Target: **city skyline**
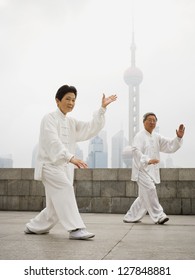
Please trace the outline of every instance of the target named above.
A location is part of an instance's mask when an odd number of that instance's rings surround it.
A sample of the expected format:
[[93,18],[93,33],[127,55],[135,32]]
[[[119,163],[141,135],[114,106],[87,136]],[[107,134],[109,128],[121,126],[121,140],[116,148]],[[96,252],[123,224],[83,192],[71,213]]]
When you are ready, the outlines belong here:
[[[32,151],[38,141],[40,123],[43,115],[56,109],[54,97],[57,90],[63,83],[72,84],[78,89],[78,96],[75,109],[70,115],[81,120],[89,120],[96,109],[100,106],[102,94],[110,95],[115,92],[118,96],[118,101],[107,108],[105,130],[107,131],[109,156],[111,156],[111,137],[122,129],[126,138],[128,138],[128,88],[123,79],[124,72],[130,65],[131,52],[130,54],[132,23],[132,1],[86,1],[60,1],[56,3],[41,1],[8,1],[0,1],[0,11],[1,15],[0,26],[2,41],[0,54],[1,58],[0,110],[1,118],[0,126],[1,136],[0,154],[12,154],[14,167],[31,167]],[[193,76],[195,37],[195,1],[183,0],[147,1],[139,0],[134,2],[134,25],[136,48],[136,63],[145,76],[140,86],[140,130],[142,126],[142,115],[148,111],[154,111],[158,117],[158,124],[162,135],[173,138],[180,122],[186,125],[186,134],[184,138],[184,144],[180,151],[173,155],[173,161],[180,167],[195,167],[195,162],[191,154],[195,153],[194,140],[195,136],[193,106],[193,94],[195,87]],[[78,144],[86,155],[88,142]]]
[[[129,155],[129,150],[130,148],[128,140],[125,138],[123,129],[119,131],[114,135],[112,136],[111,143],[111,153],[110,158],[108,154],[107,133],[104,129],[98,135],[92,138],[88,142],[88,150],[84,157],[84,152],[81,147],[77,144],[75,156],[83,160],[87,163],[89,168],[131,168],[132,163],[132,159]],[[171,168],[180,167],[175,165],[171,154],[162,154],[160,166],[162,168]],[[38,145],[37,144],[34,148],[32,153],[31,168],[34,168]],[[5,161],[5,165],[6,164],[11,157],[9,154],[8,157]],[[159,131],[158,126],[155,130],[158,134]],[[14,167],[12,166],[4,166],[7,167]],[[3,162],[2,165],[3,168]],[[13,166],[13,161],[12,164]]]

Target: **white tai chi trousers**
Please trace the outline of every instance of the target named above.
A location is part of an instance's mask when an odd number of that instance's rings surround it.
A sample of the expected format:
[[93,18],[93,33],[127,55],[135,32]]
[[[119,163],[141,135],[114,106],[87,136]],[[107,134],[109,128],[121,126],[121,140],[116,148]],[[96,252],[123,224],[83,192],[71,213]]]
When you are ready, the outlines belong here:
[[74,230],[80,228],[86,228],[83,222],[79,212],[75,197],[74,190],[70,177],[71,177],[67,167],[62,166],[45,165],[43,168],[43,177],[42,181],[44,185],[45,189],[46,199],[46,208],[41,211],[35,218],[31,219],[26,225],[30,231],[37,233],[43,233],[47,232],[59,221],[64,227],[67,231]]
[[138,186],[138,194],[139,192],[137,199],[135,200],[126,214],[125,217],[128,221],[135,222],[140,220],[147,213],[147,211],[154,223],[157,223],[159,219],[167,215],[163,212],[163,209],[159,202],[154,182],[147,174],[140,171],[139,173],[139,177],[137,182]]

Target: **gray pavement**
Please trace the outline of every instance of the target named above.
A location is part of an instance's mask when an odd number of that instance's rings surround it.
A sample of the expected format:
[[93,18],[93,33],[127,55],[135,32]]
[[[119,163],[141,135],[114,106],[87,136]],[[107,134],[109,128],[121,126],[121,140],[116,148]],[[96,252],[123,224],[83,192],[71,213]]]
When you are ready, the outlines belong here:
[[48,234],[40,235],[28,235],[23,233],[25,223],[35,216],[38,212],[24,212],[0,211],[0,260],[195,260],[195,216],[169,216],[170,219],[168,223],[163,225],[157,225],[152,222],[148,215],[144,217],[141,223],[131,224],[123,223],[123,214],[112,214],[82,213],[81,215],[86,225],[88,230],[95,233],[95,238],[87,241],[75,240],[69,240],[68,235],[59,222]]

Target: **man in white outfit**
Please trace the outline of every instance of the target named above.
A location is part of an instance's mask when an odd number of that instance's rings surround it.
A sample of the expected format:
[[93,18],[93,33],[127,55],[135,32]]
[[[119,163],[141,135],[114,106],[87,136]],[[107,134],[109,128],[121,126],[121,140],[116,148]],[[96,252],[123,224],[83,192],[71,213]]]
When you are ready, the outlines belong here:
[[157,118],[155,114],[151,112],[145,114],[143,118],[144,130],[137,133],[133,140],[132,149],[133,162],[132,169],[132,175],[131,180],[137,182],[139,195],[130,208],[124,217],[123,221],[129,223],[136,222],[140,221],[147,212],[150,216],[154,223],[163,224],[169,220],[167,216],[164,212],[162,207],[159,202],[156,190],[155,184],[159,184],[160,182],[159,164],[160,160],[160,152],[169,153],[173,153],[181,147],[183,140],[182,138],[184,134],[185,128],[183,124],[180,125],[178,130],[176,130],[176,137],[172,139],[166,138],[154,132],[155,126],[156,128]]
[[79,121],[73,118],[68,117],[67,114],[72,111],[75,105],[77,94],[76,87],[65,85],[58,89],[55,97],[57,105],[57,110],[44,116],[41,123],[40,132],[38,153],[36,162],[34,178],[42,181],[45,188],[46,200],[46,208],[41,211],[36,217],[32,219],[26,224],[25,233],[29,234],[33,233],[38,234],[48,233],[59,220],[63,226],[69,233],[69,239],[86,239],[94,237],[93,233],[88,232],[79,212],[73,188],[74,165],[79,168],[87,168],[87,164],[74,156],[75,152],[76,142],[83,141],[95,136],[103,127],[105,123],[105,113],[107,105],[116,100],[116,95],[112,95],[106,98],[103,93],[101,108],[93,115],[92,121],[87,122]]

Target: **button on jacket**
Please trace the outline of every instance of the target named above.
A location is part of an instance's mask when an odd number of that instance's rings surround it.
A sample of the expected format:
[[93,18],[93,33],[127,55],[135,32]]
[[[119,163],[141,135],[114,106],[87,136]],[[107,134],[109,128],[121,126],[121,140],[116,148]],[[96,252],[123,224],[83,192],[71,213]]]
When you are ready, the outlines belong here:
[[103,127],[105,123],[105,119],[104,115],[106,110],[102,107],[97,111],[95,112],[91,121],[87,122],[80,121],[65,115],[58,109],[54,112],[50,113],[43,117],[40,130],[39,147],[35,168],[35,173],[34,178],[37,180],[42,180],[42,168],[44,164],[61,165],[67,165],[75,153],[76,143],[78,142],[87,140],[96,135]]
[[144,129],[136,134],[132,146],[133,159],[132,168],[132,181],[138,181],[139,172],[142,172],[146,174],[156,183],[160,183],[160,179],[159,164],[148,164],[149,159],[156,159],[160,160],[160,152],[169,153],[173,153],[178,150],[181,146],[184,141],[180,138],[176,137],[172,139],[166,138],[155,132],[150,133]]

